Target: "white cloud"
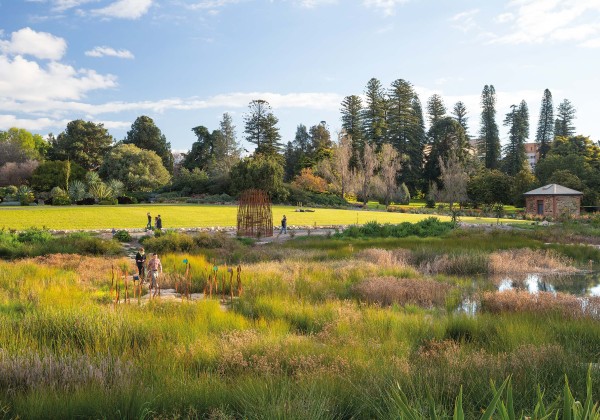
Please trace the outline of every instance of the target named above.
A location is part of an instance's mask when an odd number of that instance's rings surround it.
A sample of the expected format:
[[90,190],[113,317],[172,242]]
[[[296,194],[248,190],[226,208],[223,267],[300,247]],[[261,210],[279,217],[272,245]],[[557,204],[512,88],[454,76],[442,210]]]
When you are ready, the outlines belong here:
[[5,130],[14,127],[22,128],[33,131],[44,130],[57,127],[63,127],[69,122],[66,120],[56,120],[48,118],[19,118],[14,115],[6,115],[0,114],[0,129]]
[[467,32],[473,29],[480,29],[476,23],[475,18],[479,13],[479,9],[473,9],[458,13],[453,16],[449,20],[453,23],[453,27],[462,31]]
[[587,48],[600,48],[600,38],[594,38],[586,41],[579,45],[582,47]]
[[215,12],[219,9],[224,7],[230,4],[236,4],[240,2],[240,0],[204,0],[186,5],[187,8],[193,10],[206,10],[210,11]]
[[337,4],[338,0],[297,0],[296,3],[302,7],[311,9],[319,6],[331,4]]
[[67,44],[64,39],[45,32],[39,32],[27,27],[11,33],[11,40],[0,41],[0,50],[3,54],[18,55],[29,55],[41,59],[60,60],[66,52]]
[[505,23],[513,21],[515,18],[515,16],[511,13],[503,13],[499,15],[494,19],[494,20],[499,23]]
[[98,0],[53,0],[53,10],[58,11],[64,11],[73,8],[77,7],[86,3],[89,3]]
[[85,52],[85,56],[96,57],[103,57],[107,56],[128,59],[133,59],[134,55],[128,50],[124,49],[116,50],[110,47],[104,46],[98,46],[90,50]]
[[103,8],[91,10],[93,14],[111,18],[132,19],[137,19],[146,14],[152,5],[154,0],[117,0]]
[[36,62],[17,56],[12,59],[7,56],[0,55],[0,102],[13,103],[42,103],[49,100],[79,100],[85,96],[87,92],[94,90],[112,88],[116,87],[116,77],[111,75],[101,75],[93,70],[85,69],[77,70],[71,66],[55,62],[50,62],[45,66],[41,66]]
[[394,14],[397,6],[404,3],[408,2],[410,0],[363,0],[363,5],[369,8],[374,8],[382,11],[385,16],[390,16]]
[[507,33],[499,35],[493,42],[511,44],[536,44],[551,41],[569,41],[582,42],[600,33],[600,1],[596,0],[511,0],[507,5],[514,13],[514,20],[507,20],[502,17],[512,13],[505,13],[496,17],[496,21],[512,22]]

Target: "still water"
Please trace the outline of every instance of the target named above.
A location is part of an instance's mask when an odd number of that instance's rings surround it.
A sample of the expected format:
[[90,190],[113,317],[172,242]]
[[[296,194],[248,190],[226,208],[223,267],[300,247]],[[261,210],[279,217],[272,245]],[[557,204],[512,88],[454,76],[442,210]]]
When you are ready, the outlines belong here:
[[595,297],[600,296],[600,272],[587,273],[569,274],[545,274],[531,273],[520,275],[510,275],[492,276],[481,279],[475,279],[465,292],[466,296],[458,307],[456,311],[471,314],[476,314],[479,308],[479,303],[476,297],[477,293],[483,291],[492,291],[523,290],[533,294],[540,292],[563,293],[580,297],[584,306],[586,302],[586,297]]

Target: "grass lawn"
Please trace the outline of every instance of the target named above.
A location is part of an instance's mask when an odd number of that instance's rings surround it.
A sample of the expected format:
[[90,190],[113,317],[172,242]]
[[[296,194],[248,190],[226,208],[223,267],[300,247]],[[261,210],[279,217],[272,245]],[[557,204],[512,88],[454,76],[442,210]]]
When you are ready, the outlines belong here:
[[[146,213],[149,211],[153,217],[160,213],[164,228],[195,227],[223,227],[236,225],[237,206],[180,204],[174,205],[151,204],[146,205],[111,206],[25,207],[0,208],[0,228],[21,230],[32,227],[45,227],[51,229],[78,229],[143,228],[146,224]],[[296,213],[294,206],[273,206],[274,224],[278,225],[283,215],[287,215],[289,226],[302,225],[330,225],[363,224],[370,221],[385,223],[416,222],[431,216],[416,214],[390,213],[382,211],[347,210],[333,209],[316,209],[314,213]],[[471,223],[495,223],[496,219],[465,217],[460,220]],[[506,223],[514,223],[519,221],[500,219]],[[438,216],[442,220],[450,220],[445,216]]]

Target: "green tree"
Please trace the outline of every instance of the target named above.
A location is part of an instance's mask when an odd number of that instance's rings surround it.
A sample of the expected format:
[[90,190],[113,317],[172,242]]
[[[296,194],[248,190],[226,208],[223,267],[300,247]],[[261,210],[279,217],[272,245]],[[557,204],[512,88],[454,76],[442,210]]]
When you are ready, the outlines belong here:
[[525,168],[518,172],[513,178],[511,192],[511,203],[522,208],[525,204],[525,199],[523,194],[540,186],[539,182],[533,173],[528,169],[530,168]]
[[134,145],[141,149],[153,151],[161,158],[164,167],[172,174],[173,172],[173,156],[171,150],[171,146],[164,135],[151,118],[147,116],[139,116],[134,122],[123,143]]
[[468,139],[468,121],[466,105],[462,101],[458,101],[453,108],[452,115],[463,128]]
[[30,160],[39,160],[44,158],[50,145],[41,135],[32,133],[26,130],[13,127],[6,131],[0,131],[0,166],[8,162],[14,162],[21,163]]
[[110,149],[113,142],[113,138],[104,127],[101,123],[86,122],[82,120],[75,120],[68,123],[65,131],[59,134],[57,138],[52,141],[48,154],[51,160],[68,160],[81,166],[87,170],[95,170],[99,168],[106,154]]
[[445,117],[440,119],[433,125],[429,131],[429,136],[431,148],[427,160],[425,167],[425,173],[428,181],[437,181],[441,174],[440,161],[447,162],[452,154],[459,162],[464,162],[467,155],[466,149],[468,144],[463,127],[454,119],[450,117]]
[[367,84],[365,92],[365,106],[363,112],[363,120],[365,137],[366,141],[378,150],[381,146],[386,138],[387,132],[387,122],[386,120],[387,106],[383,88],[380,81],[375,78],[371,78]]
[[575,135],[575,128],[573,124],[573,120],[575,119],[576,110],[568,99],[564,99],[559,105],[557,109],[557,117],[555,121],[555,126],[554,133],[555,137],[567,137]]
[[536,141],[539,145],[539,149],[540,159],[545,158],[549,150],[554,137],[554,116],[552,95],[549,89],[545,89],[541,103],[540,114],[536,136]]
[[191,170],[198,168],[202,170],[206,170],[213,159],[214,153],[214,137],[205,126],[198,126],[191,129],[198,139],[193,143],[190,151],[186,153],[182,164],[184,168]]
[[30,182],[31,187],[37,191],[49,191],[56,187],[64,188],[67,184],[77,180],[82,181],[85,177],[86,172],[83,167],[76,163],[67,161],[46,161],[42,163],[33,171]]
[[553,184],[558,184],[579,191],[583,191],[586,187],[584,183],[578,176],[574,174],[569,170],[565,169],[556,170],[548,180],[548,183]]
[[228,176],[233,166],[240,158],[241,150],[236,138],[235,127],[230,113],[224,113],[221,121],[219,130],[213,133],[213,154],[212,161],[209,167],[209,171],[212,176]]
[[341,110],[342,129],[349,138],[352,146],[352,159],[351,163],[354,168],[357,165],[364,146],[365,138],[363,131],[363,110],[361,98],[355,95],[351,95],[344,98],[342,102],[340,112]]
[[407,145],[407,150],[408,160],[404,165],[402,175],[402,179],[407,185],[413,194],[424,188],[423,166],[424,158],[424,148],[428,141],[425,126],[421,103],[419,97],[415,94],[412,100],[412,108],[416,120],[411,132],[410,140]]
[[326,124],[323,120],[321,123],[311,126],[309,131],[310,141],[310,147],[308,151],[310,158],[310,166],[313,166],[323,159],[327,157],[331,156],[333,144],[331,138],[331,134]]
[[447,111],[445,105],[441,96],[437,94],[433,94],[427,101],[427,110],[430,126],[432,126],[438,121],[445,116]]
[[484,169],[471,178],[467,186],[467,192],[469,197],[476,205],[483,204],[491,205],[497,203],[507,204],[511,202],[511,198],[512,178],[499,170],[494,170]]
[[506,147],[504,162],[504,170],[508,175],[513,176],[526,167],[526,157],[524,144],[529,136],[529,114],[527,105],[525,101],[521,101],[520,106],[512,105],[511,110],[506,116],[504,121],[504,125],[509,127],[509,142]]
[[479,148],[482,155],[485,156],[485,167],[489,169],[497,169],[499,164],[501,151],[498,126],[495,120],[496,110],[496,100],[495,89],[493,85],[485,85],[482,92],[481,98],[482,112],[481,117],[480,140]]
[[132,144],[121,144],[112,149],[104,161],[99,171],[100,175],[105,179],[113,179],[121,181],[124,184],[127,191],[151,191],[166,185],[170,180],[170,174],[164,166],[160,157],[153,151],[140,148]]
[[243,159],[233,166],[231,173],[231,185],[233,193],[237,194],[247,189],[255,188],[264,190],[273,198],[277,198],[283,200],[287,197],[287,191],[283,184],[283,175],[284,169],[278,159],[272,159],[272,157],[254,153],[254,155]]
[[276,156],[280,153],[281,148],[279,128],[277,126],[278,120],[274,115],[268,102],[264,100],[253,100],[249,105],[249,112],[244,116],[246,140],[251,143],[256,145],[255,154],[260,154],[271,157]]
[[400,155],[406,154],[409,148],[409,143],[413,142],[415,134],[415,128],[418,123],[418,118],[413,107],[413,100],[415,93],[411,84],[403,79],[399,79],[392,82],[391,87],[388,93],[388,103],[389,107],[388,116],[388,137],[391,143]]

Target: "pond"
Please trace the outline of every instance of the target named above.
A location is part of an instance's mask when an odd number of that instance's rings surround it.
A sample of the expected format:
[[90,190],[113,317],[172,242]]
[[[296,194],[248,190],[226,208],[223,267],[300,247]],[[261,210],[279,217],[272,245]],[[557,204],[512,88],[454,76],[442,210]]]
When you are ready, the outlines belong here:
[[484,291],[503,291],[514,290],[527,291],[533,294],[540,292],[563,293],[581,297],[582,305],[586,304],[586,297],[600,297],[600,272],[584,272],[586,273],[550,274],[531,273],[516,275],[496,275],[474,280],[465,292],[465,297],[458,306],[457,311],[461,313],[475,314],[479,308],[479,303],[477,297],[478,293]]

